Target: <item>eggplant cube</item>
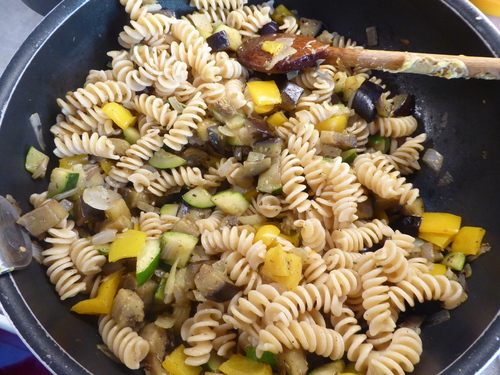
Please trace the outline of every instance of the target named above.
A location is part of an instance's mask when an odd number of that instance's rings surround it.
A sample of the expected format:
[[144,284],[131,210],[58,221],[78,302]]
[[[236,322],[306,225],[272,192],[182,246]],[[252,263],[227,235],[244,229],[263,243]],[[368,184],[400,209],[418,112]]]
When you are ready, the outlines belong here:
[[223,51],[229,48],[231,44],[230,43],[229,37],[226,31],[224,29],[213,34],[206,39],[206,41],[209,45],[211,48],[213,53],[214,52]]
[[279,106],[283,109],[287,111],[293,110],[305,89],[291,82],[287,81],[282,85],[280,92],[281,91],[282,102]]
[[321,21],[302,17],[300,20],[300,30],[302,35],[312,37],[316,37],[320,32],[323,28],[323,24]]
[[376,105],[380,98],[383,91],[383,87],[368,80],[365,80],[356,92],[352,102],[352,107],[359,116],[368,122],[372,122],[378,115],[376,109]]

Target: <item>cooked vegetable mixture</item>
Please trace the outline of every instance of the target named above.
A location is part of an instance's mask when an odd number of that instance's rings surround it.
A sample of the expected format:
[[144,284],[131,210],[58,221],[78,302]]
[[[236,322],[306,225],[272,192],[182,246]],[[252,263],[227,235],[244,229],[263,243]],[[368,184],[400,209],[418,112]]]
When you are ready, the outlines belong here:
[[[483,242],[485,229],[462,225],[462,218],[451,213],[427,212],[418,190],[405,177],[420,169],[419,161],[427,134],[418,134],[412,93],[392,95],[382,81],[365,70],[323,64],[287,75],[273,76],[248,71],[237,61],[235,52],[244,41],[263,33],[283,33],[282,41],[264,44],[261,48],[275,59],[287,58],[286,33],[312,36],[329,45],[362,48],[325,27],[321,21],[301,17],[281,4],[247,5],[245,0],[191,0],[195,12],[181,17],[151,0],[119,0],[131,18],[118,37],[122,49],[108,52],[110,63],[106,70],[90,70],[85,85],[57,100],[62,111],[51,129],[60,166],[47,171],[49,156],[32,147],[27,156],[26,169],[35,178],[51,175],[48,190],[30,196],[34,208],[18,221],[43,244],[42,259],[50,279],[62,299],[74,298],[72,313],[95,315],[105,354],[132,369],[143,368],[147,374],[196,375],[401,374],[412,371],[422,355],[421,325],[435,324],[466,299],[465,278],[471,275],[470,261],[489,249]],[[414,316],[424,302],[433,305],[426,316]]]

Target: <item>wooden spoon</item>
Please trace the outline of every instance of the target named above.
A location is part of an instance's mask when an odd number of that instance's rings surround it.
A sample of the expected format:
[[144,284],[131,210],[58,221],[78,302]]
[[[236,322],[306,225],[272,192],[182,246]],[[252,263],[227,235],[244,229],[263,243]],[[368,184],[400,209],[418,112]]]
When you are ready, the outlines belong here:
[[[318,60],[323,60],[327,64],[348,67],[359,67],[396,73],[414,73],[449,78],[500,79],[500,58],[476,57],[418,53],[374,50],[355,48],[338,48],[326,45],[313,38],[294,34],[268,34],[262,36],[249,39],[237,50],[238,59],[246,68],[267,73],[286,73],[316,66]],[[266,41],[278,42],[285,45],[286,51],[274,55],[262,49],[262,45]]]

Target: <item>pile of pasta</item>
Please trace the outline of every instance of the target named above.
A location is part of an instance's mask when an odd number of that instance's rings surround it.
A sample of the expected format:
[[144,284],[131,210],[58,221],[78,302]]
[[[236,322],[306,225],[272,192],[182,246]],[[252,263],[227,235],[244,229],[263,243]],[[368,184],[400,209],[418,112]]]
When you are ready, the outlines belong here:
[[[294,110],[283,111],[287,121],[273,129],[285,146],[279,158],[282,191],[276,194],[256,192],[249,198],[250,208],[237,219],[214,207],[207,218],[196,220],[201,240],[191,262],[205,258],[224,262],[228,277],[241,290],[228,302],[215,302],[184,293],[179,285],[164,300],[174,320],[175,344],[185,344],[186,365],[197,366],[207,363],[212,353],[227,359],[252,345],[260,356],[265,351],[277,354],[296,349],[332,360],[346,358],[362,374],[400,374],[413,371],[423,351],[418,328],[398,326],[399,313],[426,300],[441,301],[446,309],[456,308],[466,297],[461,284],[444,276],[432,276],[428,259],[413,256],[415,238],[392,229],[383,217],[358,218],[358,206],[374,196],[405,206],[414,203],[420,192],[404,177],[419,169],[419,157],[426,134],[414,135],[418,122],[413,116],[379,117],[368,124],[349,107],[349,102],[332,103],[332,95],[343,91],[350,76],[384,85],[364,69],[321,65],[305,70],[290,80],[305,89]],[[62,158],[85,154],[89,158],[79,167],[82,172],[100,176],[103,186],[122,195],[127,188],[160,200],[172,192],[201,186],[213,193],[228,187],[245,194],[255,188],[255,179],[241,177],[242,162],[237,157],[213,153],[205,166],[156,169],[147,162],[162,147],[176,154],[189,146],[204,148],[197,131],[199,124],[211,118],[214,106],[222,100],[245,117],[268,118],[255,112],[255,105],[245,83],[257,79],[237,61],[233,52],[213,52],[187,15],[179,18],[166,14],[156,2],[144,0],[119,0],[131,18],[118,37],[123,49],[107,52],[111,62],[108,70],[91,70],[83,86],[56,101],[62,110],[51,130],[55,138],[55,156]],[[91,241],[99,232],[99,222],[79,229],[69,217],[47,231],[43,259],[49,277],[63,300],[83,293],[94,297],[110,263]],[[161,362],[172,349],[172,342],[164,348],[153,348],[142,333],[143,324],[131,327],[118,324],[111,315],[99,316],[99,331],[110,352],[131,369],[140,368],[152,351],[158,365],[154,373],[161,373]],[[300,233],[299,245],[284,237],[275,238],[284,251],[302,255],[303,265],[300,284],[292,290],[269,280],[260,272],[269,247],[256,237],[256,226],[247,224],[250,218],[261,223],[271,222],[286,234]],[[247,5],[245,0],[192,0],[191,5],[216,25],[222,23],[238,30],[243,40],[254,37],[273,15],[273,4]],[[348,118],[346,133],[356,136],[356,159],[349,164],[340,157],[324,158],[321,134],[316,125],[340,114]],[[154,239],[169,231],[180,218],[162,214],[154,203],[141,209],[133,207],[133,225]],[[138,141],[128,147],[117,147],[124,134],[100,109],[109,102],[119,103],[137,117]],[[367,146],[369,136],[377,134],[393,139],[389,153],[375,152]],[[279,29],[286,33],[300,33],[296,17],[288,16]],[[331,44],[337,46],[358,48],[354,42],[332,33]],[[47,193],[31,195],[31,203],[37,208],[47,200]],[[151,323],[165,311],[146,313]],[[391,94],[386,89],[380,101],[391,102]],[[154,279],[167,278],[170,273],[158,271]],[[173,108],[169,99],[174,97],[183,108]],[[377,251],[361,251],[379,244]],[[145,370],[151,373],[153,364],[148,363]]]

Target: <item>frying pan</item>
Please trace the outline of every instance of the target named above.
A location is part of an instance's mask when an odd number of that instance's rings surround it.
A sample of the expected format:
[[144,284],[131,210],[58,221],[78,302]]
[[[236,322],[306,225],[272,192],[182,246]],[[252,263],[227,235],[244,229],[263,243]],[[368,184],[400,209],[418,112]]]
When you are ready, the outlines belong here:
[[[498,315],[500,304],[500,251],[500,222],[498,188],[500,181],[500,81],[452,80],[413,75],[378,74],[394,94],[409,92],[416,96],[416,116],[419,120],[421,131],[427,131],[429,144],[444,155],[444,166],[438,175],[424,166],[411,181],[420,189],[428,211],[450,212],[464,217],[463,224],[484,227],[487,231],[486,240],[492,244],[494,250],[472,263],[473,275],[468,280],[469,300],[451,312],[451,321],[423,329],[424,354],[415,371],[416,375],[453,374],[471,375],[481,370],[499,352],[500,322]],[[44,126],[43,133],[49,149],[53,149],[49,130],[59,110],[55,99],[81,86],[89,69],[104,69],[108,61],[106,51],[119,48],[116,39],[128,17],[117,0],[65,0],[52,11],[29,37],[6,70],[0,81],[0,195],[13,194],[25,212],[30,209],[28,198],[31,193],[44,191],[48,181],[33,181],[24,168],[24,159],[29,146],[38,144],[29,122],[30,114],[38,113]],[[500,53],[500,35],[490,22],[465,0],[351,0],[347,1],[329,0],[284,0],[287,6],[310,18],[323,19],[330,29],[364,44],[366,40],[366,27],[377,26],[380,49],[499,57]],[[44,267],[33,261],[27,268],[0,277],[0,302],[22,338],[40,360],[56,374],[129,374],[136,373],[108,359],[96,348],[101,342],[94,317],[78,316],[69,312],[76,299],[61,301],[49,281]],[[161,1],[164,6],[182,13],[190,10],[184,0]],[[443,184],[445,174],[452,178]]]

